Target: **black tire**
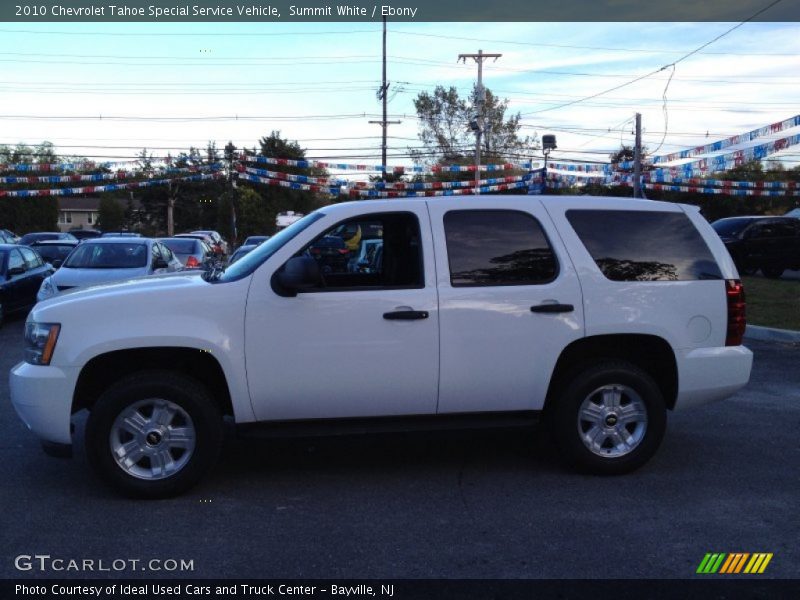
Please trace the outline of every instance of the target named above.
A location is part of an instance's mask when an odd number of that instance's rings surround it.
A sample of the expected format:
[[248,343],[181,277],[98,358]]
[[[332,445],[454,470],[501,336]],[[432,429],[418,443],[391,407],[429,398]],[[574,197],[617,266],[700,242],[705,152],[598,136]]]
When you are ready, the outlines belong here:
[[[182,374],[166,371],[143,371],[124,377],[105,390],[92,408],[86,427],[86,449],[89,463],[104,482],[123,494],[132,497],[154,499],[175,496],[194,486],[214,464],[219,455],[223,437],[222,418],[218,407],[213,401],[206,388],[195,380]],[[122,412],[142,403],[145,411],[152,398],[167,402],[163,406],[179,407],[189,419],[171,417],[167,429],[174,431],[173,424],[177,422],[194,433],[193,448],[186,459],[176,458],[176,464],[184,464],[173,473],[156,478],[144,478],[133,475],[118,464],[112,451],[112,433],[120,430],[113,425]],[[150,458],[142,457],[143,470],[152,469]],[[147,425],[144,429],[157,425]],[[121,432],[132,437],[131,433]]]
[[[649,374],[629,362],[613,360],[594,363],[575,371],[549,409],[550,424],[558,447],[567,463],[581,471],[599,475],[614,475],[628,473],[642,466],[654,455],[660,444],[666,428],[666,410],[663,396],[658,386]],[[578,421],[583,402],[595,402],[599,394],[594,394],[605,387],[621,390],[631,390],[632,394],[625,391],[621,392],[622,406],[632,406],[631,396],[638,396],[636,404],[646,415],[646,424],[640,430],[632,423],[639,441],[627,453],[616,455],[605,455],[616,451],[610,437],[604,441],[612,446],[611,451],[601,447],[592,451],[583,440],[584,435],[589,435],[590,424]],[[606,429],[598,428],[598,435],[601,440]],[[619,419],[610,412],[606,418]]]
[[2,303],[0,303],[0,328],[2,328],[4,321],[5,315],[4,313],[4,309]]
[[766,278],[775,279],[779,279],[783,274],[786,269],[782,266],[777,266],[773,265],[771,266],[762,266],[761,269],[762,273]]

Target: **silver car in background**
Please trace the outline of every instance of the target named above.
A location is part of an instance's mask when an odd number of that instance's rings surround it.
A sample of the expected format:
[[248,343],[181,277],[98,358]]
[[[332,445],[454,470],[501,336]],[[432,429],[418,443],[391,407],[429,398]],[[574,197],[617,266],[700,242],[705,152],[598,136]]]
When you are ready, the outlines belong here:
[[182,270],[182,264],[170,249],[156,240],[145,238],[99,238],[82,242],[71,252],[58,271],[43,281],[37,295],[37,301],[43,301],[63,291],[78,287],[83,287],[145,276]]
[[209,261],[215,260],[215,256],[210,246],[202,240],[188,237],[181,237],[179,238],[160,238],[158,241],[170,249],[186,269],[200,269],[205,267]]

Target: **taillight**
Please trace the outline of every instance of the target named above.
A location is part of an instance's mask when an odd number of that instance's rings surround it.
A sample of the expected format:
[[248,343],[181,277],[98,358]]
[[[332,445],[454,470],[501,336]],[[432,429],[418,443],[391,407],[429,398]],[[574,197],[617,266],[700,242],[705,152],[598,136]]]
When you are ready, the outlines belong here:
[[737,346],[742,344],[742,340],[745,332],[746,322],[746,306],[744,289],[740,280],[726,280],[726,291],[728,318],[727,325],[726,346]]
[[345,255],[349,253],[349,249],[345,248],[346,249],[338,249],[338,252],[343,255]]
[[187,268],[196,268],[200,267],[201,263],[193,256],[190,256],[187,260],[185,264],[186,269]]
[[319,254],[321,253],[321,249],[315,247],[310,249],[312,254]]

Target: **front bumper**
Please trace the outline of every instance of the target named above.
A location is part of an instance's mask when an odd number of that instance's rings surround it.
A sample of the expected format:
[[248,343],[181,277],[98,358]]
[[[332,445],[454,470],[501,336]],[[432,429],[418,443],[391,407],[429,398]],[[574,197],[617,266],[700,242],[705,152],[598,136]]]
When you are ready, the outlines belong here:
[[65,445],[71,445],[71,413],[73,393],[78,374],[78,368],[32,365],[22,361],[11,370],[9,378],[11,401],[17,413],[28,428],[44,442]]
[[729,397],[742,388],[749,382],[753,358],[752,352],[744,346],[730,346],[726,347],[703,348],[686,351],[678,360],[679,391],[674,410],[682,410]]

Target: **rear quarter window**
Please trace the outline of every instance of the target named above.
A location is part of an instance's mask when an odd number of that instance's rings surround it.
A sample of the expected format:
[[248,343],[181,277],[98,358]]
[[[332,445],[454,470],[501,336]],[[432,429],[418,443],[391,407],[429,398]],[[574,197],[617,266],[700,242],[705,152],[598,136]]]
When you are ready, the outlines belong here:
[[680,281],[710,279],[722,279],[722,274],[710,250],[690,219],[683,213],[651,211],[603,210],[568,210],[566,217],[602,273],[609,279],[615,281]]

